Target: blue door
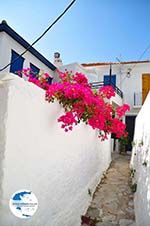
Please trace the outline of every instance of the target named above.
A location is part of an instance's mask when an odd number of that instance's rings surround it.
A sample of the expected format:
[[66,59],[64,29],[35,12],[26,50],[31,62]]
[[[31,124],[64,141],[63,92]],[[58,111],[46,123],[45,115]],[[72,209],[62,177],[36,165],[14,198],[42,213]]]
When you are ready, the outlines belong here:
[[108,75],[104,75],[104,85],[108,85],[113,84],[115,87],[116,85],[116,75],[114,74],[115,75],[111,75],[111,82],[110,80],[110,76]]

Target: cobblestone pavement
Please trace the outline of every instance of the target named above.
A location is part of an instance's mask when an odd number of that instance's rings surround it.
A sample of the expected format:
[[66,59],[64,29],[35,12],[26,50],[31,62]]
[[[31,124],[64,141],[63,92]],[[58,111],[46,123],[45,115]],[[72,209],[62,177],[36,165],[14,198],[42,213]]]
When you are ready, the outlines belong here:
[[[135,221],[134,210],[133,197],[133,193],[131,192],[130,185],[131,184],[130,177],[129,162],[131,156],[125,155],[113,154],[113,160],[110,166],[100,183],[97,187],[95,192],[90,206],[89,207],[85,216],[93,219],[95,218],[97,222],[94,226],[136,226]],[[91,224],[81,224],[86,226]]]

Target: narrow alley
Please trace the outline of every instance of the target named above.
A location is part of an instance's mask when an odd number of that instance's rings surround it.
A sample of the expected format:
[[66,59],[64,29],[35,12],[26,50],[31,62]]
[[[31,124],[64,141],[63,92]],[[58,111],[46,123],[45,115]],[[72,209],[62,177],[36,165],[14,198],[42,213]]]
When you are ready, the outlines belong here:
[[113,154],[113,160],[110,166],[100,183],[97,187],[95,192],[90,206],[89,207],[82,224],[82,225],[86,226],[91,224],[86,223],[86,220],[90,219],[95,219],[95,223],[90,225],[103,226],[136,226],[134,213],[133,194],[131,188],[130,171],[129,167],[130,159],[131,155],[125,155]]

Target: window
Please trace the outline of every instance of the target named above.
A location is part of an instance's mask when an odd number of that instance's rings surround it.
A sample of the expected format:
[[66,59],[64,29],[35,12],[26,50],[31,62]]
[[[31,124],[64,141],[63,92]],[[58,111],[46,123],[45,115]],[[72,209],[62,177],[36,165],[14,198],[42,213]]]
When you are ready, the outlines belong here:
[[37,75],[38,74],[39,74],[40,69],[31,63],[30,62],[31,73],[33,77]]
[[116,75],[114,74],[115,75],[111,75],[111,83],[110,80],[110,75],[104,75],[104,85],[110,85],[110,83],[116,86]]
[[17,72],[23,69],[24,58],[17,53],[13,50],[12,49],[11,58],[11,63],[12,63],[10,67],[10,72],[15,73],[13,74],[17,74]]
[[47,82],[49,83],[47,84],[51,84],[52,83],[52,79],[54,78],[50,77],[49,77]]

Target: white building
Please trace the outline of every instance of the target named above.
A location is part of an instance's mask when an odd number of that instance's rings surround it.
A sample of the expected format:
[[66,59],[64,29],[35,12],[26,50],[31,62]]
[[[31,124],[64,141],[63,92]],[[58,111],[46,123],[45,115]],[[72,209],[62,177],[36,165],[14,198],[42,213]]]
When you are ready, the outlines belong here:
[[108,76],[109,78],[110,63],[112,66],[112,81],[119,89],[123,91],[124,99],[124,101],[130,104],[132,114],[135,113],[135,107],[141,107],[142,103],[145,99],[150,88],[150,61],[148,60],[146,61],[133,61],[129,62],[109,63],[96,63],[82,64],[83,67],[87,69],[94,69],[99,81],[104,81],[104,84],[106,81]]
[[[111,66],[111,81],[116,88],[116,91],[122,91],[123,95],[122,97],[122,101],[129,104],[131,108],[130,112],[127,113],[125,119],[127,125],[127,129],[129,133],[130,145],[126,148],[131,151],[131,143],[133,138],[135,119],[145,99],[150,88],[150,63],[149,59],[144,61],[117,62],[113,63],[112,62],[106,63],[91,63],[85,64],[87,63],[81,64],[76,63],[62,66],[59,70],[64,70],[66,69],[74,71],[72,72],[78,71],[83,73],[87,75],[89,79],[89,82],[97,84],[96,82],[106,84],[110,84],[110,64]],[[114,103],[118,104],[117,100],[118,99],[114,98]]]
[[[20,57],[16,60],[15,59],[23,52],[31,45],[27,42],[9,26],[6,22],[7,21],[3,21],[0,25],[0,73],[2,74],[9,72],[17,74],[17,71],[21,70],[24,68],[30,68],[36,73],[37,73],[41,70],[48,73],[53,77],[55,74],[56,67],[33,47],[30,47],[28,51],[21,57]],[[15,62],[10,65],[10,66],[3,70],[4,67],[8,64],[14,61],[14,59],[16,61]]]

